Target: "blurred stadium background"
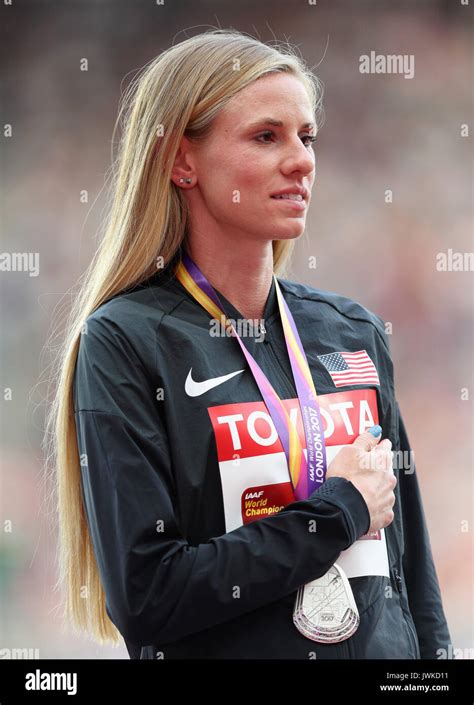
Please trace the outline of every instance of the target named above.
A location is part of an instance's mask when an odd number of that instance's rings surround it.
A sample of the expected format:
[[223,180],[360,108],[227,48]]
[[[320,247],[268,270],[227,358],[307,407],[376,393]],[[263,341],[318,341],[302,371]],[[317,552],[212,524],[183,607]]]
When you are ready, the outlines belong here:
[[[2,463],[1,626],[0,647],[39,649],[39,658],[129,658],[125,647],[102,647],[84,637],[63,632],[57,612],[54,530],[44,500],[47,490],[41,446],[46,390],[44,379],[45,347],[54,314],[68,306],[68,292],[92,257],[104,199],[100,191],[110,164],[111,140],[120,95],[133,73],[169,46],[212,26],[233,27],[266,41],[289,39],[325,84],[325,122],[316,145],[317,177],[305,236],[297,244],[290,278],[352,297],[393,325],[390,341],[395,367],[397,396],[414,450],[444,603],[455,649],[473,649],[472,494],[472,351],[472,272],[439,272],[436,266],[438,252],[472,252],[472,151],[470,138],[462,135],[462,124],[472,124],[472,7],[454,1],[418,0],[394,2],[279,0],[252,2],[199,1],[55,1],[35,0],[2,7],[3,123],[13,125],[13,137],[3,140],[3,252],[39,252],[41,273],[36,278],[25,272],[2,272],[0,280],[2,299],[2,387],[12,389],[12,400],[3,400],[1,421]],[[415,55],[415,76],[359,73],[359,56],[372,52]],[[393,203],[385,203],[385,189],[393,190]],[[79,70],[82,58],[88,59],[88,71]],[[89,193],[88,204],[79,199],[83,189]],[[12,532],[5,532],[6,521],[12,521]],[[316,255],[316,270],[307,264]],[[467,387],[471,400],[461,397]]]

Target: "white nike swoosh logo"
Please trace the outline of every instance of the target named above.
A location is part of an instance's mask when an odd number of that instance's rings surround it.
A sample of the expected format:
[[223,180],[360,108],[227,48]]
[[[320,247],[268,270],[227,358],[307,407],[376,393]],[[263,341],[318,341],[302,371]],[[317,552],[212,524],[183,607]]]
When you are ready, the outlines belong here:
[[213,388],[223,383],[236,375],[246,371],[244,370],[239,370],[225,375],[199,382],[192,379],[192,368],[190,368],[185,384],[185,391],[189,396],[194,397],[201,395]]

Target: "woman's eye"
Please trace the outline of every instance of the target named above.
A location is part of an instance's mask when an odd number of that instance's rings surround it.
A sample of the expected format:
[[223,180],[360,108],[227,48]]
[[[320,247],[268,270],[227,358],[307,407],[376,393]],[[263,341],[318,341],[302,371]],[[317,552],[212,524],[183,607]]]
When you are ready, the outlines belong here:
[[307,135],[302,138],[304,140],[309,140],[308,144],[307,142],[305,146],[309,146],[317,140],[317,136],[309,135]]
[[[309,146],[314,142],[316,141],[317,137],[317,136],[310,135],[306,135],[301,138],[305,145],[305,146]],[[271,131],[268,131],[256,137],[257,140],[259,141],[263,138],[271,137],[275,134]],[[269,143],[264,140],[263,143]]]
[[273,135],[273,132],[269,131],[264,133],[263,133],[256,138],[258,140],[262,139],[260,138],[268,137]]

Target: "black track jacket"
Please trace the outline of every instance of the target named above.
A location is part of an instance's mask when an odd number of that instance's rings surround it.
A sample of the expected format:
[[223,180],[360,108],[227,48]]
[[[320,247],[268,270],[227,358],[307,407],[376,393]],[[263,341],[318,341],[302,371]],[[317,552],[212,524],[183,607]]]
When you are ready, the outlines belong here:
[[[353,637],[336,644],[319,644],[304,637],[291,622],[297,587],[323,575],[334,562],[341,563],[348,551],[382,546],[380,534],[368,538],[369,514],[364,499],[352,483],[340,477],[330,478],[305,501],[295,501],[282,447],[269,418],[259,390],[236,339],[210,335],[210,316],[173,275],[171,265],[140,285],[112,297],[87,317],[74,374],[74,399],[84,504],[109,616],[123,636],[131,659],[203,659],[234,658],[257,659],[437,659],[437,649],[448,649],[450,638],[442,605],[415,468],[394,467],[398,479],[393,523],[383,531],[388,574],[361,575],[349,578],[362,622]],[[280,288],[295,320],[327,424],[327,453],[347,443],[376,422],[401,457],[409,458],[410,445],[395,395],[392,362],[382,319],[349,298],[279,278]],[[278,309],[274,281],[264,311],[266,335],[241,338],[299,424],[299,406]],[[365,350],[376,369],[380,383],[337,385],[319,355]],[[217,289],[229,318],[244,318]],[[317,531],[307,531],[310,521],[316,520]]]

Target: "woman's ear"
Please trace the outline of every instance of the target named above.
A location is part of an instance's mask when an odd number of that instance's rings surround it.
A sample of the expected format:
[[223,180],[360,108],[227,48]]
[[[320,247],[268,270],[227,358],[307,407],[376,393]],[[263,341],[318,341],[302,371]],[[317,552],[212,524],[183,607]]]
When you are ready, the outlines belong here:
[[[192,183],[195,179],[194,159],[193,150],[193,145],[187,137],[183,136],[174,160],[171,176],[172,181],[177,185],[181,185],[184,183]],[[179,180],[181,179],[185,180],[182,182]],[[191,179],[191,181],[186,181],[187,179]]]

